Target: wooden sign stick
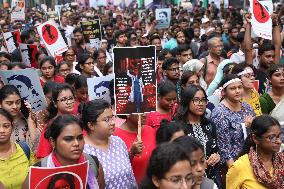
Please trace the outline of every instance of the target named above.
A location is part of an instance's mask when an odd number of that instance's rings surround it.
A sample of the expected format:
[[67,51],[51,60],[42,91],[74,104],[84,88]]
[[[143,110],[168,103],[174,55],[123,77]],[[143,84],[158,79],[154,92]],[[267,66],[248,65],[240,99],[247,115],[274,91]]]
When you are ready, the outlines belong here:
[[142,128],[141,121],[141,116],[143,115],[139,114],[138,115],[138,124],[137,139],[140,143],[142,140],[141,132]]

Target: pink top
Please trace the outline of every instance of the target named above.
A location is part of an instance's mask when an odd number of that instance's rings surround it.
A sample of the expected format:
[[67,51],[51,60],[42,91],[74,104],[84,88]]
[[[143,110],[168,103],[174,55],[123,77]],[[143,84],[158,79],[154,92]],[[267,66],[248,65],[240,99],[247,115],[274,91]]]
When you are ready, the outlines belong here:
[[172,117],[171,113],[163,114],[160,113],[156,111],[154,112],[147,113],[146,118],[145,126],[146,125],[148,125],[157,130],[160,126],[160,122],[164,119],[169,120],[167,121],[172,121]]

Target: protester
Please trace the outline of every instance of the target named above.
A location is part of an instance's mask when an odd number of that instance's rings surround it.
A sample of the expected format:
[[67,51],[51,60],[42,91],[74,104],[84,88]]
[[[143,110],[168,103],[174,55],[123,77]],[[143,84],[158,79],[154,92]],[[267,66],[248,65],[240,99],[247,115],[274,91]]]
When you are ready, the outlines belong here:
[[162,144],[156,148],[153,152],[151,157],[149,163],[147,170],[147,174],[144,181],[142,183],[139,188],[142,189],[168,189],[172,188],[191,189],[195,181],[192,172],[189,158],[186,154],[180,147],[180,146],[174,143],[168,144]]
[[71,70],[73,69],[69,63],[64,61],[63,61],[59,63],[56,68],[58,75],[64,78],[64,80],[69,73],[70,75]]
[[174,113],[174,106],[176,102],[177,98],[176,89],[174,84],[173,83],[166,80],[167,81],[160,82],[158,88],[158,92],[157,111],[147,113],[146,118],[145,124],[152,127],[153,128],[158,129],[160,125],[160,122],[164,119],[171,121]]
[[221,180],[219,172],[218,163],[220,160],[220,155],[218,154],[217,137],[216,132],[216,128],[213,122],[205,117],[205,113],[206,107],[208,100],[205,91],[199,86],[193,85],[188,88],[184,90],[181,96],[181,100],[178,107],[176,115],[176,120],[182,121],[185,125],[185,133],[197,139],[203,146],[206,161],[208,166],[206,171],[208,178],[213,179],[217,185],[221,188]]
[[233,163],[228,172],[226,177],[227,187],[228,189],[241,188],[244,186],[248,188],[256,188],[260,189],[269,188],[280,188],[284,187],[283,176],[283,166],[284,158],[283,153],[279,152],[280,146],[284,139],[283,132],[281,132],[280,124],[277,120],[272,117],[268,115],[262,115],[254,119],[251,126],[251,132],[247,138],[237,161]]
[[56,67],[56,63],[53,57],[49,56],[48,56],[46,57],[45,57],[40,61],[39,66],[42,76],[40,78],[41,85],[43,86],[45,82],[49,81],[53,81],[57,83],[64,83],[64,78],[60,76],[57,76],[55,71]]
[[268,75],[270,79],[272,89],[270,92],[266,93],[263,94],[260,98],[260,103],[262,111],[266,114],[270,114],[276,106],[284,97],[284,65],[282,64],[272,64],[268,70]]
[[147,125],[141,125],[141,139],[138,138],[138,115],[136,115],[132,114],[132,115],[127,116],[125,122],[121,125],[115,128],[115,131],[113,135],[116,136],[120,137],[125,143],[129,154],[135,178],[137,183],[140,183],[142,179],[143,179],[145,175],[148,162],[151,155],[152,151],[155,147],[156,142],[155,141],[155,130],[146,124]]
[[190,164],[192,169],[192,173],[195,178],[194,183],[192,187],[194,189],[217,189],[217,185],[210,179],[204,177],[206,168],[206,163],[203,145],[200,142],[193,138],[189,136],[183,136],[174,140],[174,143],[176,143],[185,151],[188,156],[190,160]]
[[78,63],[75,68],[75,69],[81,73],[81,75],[83,75],[88,78],[90,78],[94,76],[94,68],[96,63],[95,62],[94,58],[90,55],[85,53],[86,54],[82,54],[78,55]]
[[68,85],[64,84],[60,84],[56,86],[56,87],[52,92],[52,102],[48,110],[48,117],[47,119],[49,120],[44,128],[44,132],[42,132],[36,155],[37,158],[43,158],[47,156],[52,150],[52,147],[49,141],[44,136],[45,131],[49,126],[49,122],[51,123],[53,119],[60,115],[68,114],[72,114],[73,110],[74,110],[75,96],[73,89]]
[[237,158],[238,155],[241,150],[245,137],[247,133],[246,128],[250,128],[251,121],[255,114],[251,106],[246,103],[241,102],[243,91],[243,86],[241,80],[235,75],[228,75],[221,81],[220,86],[222,86],[222,93],[223,99],[219,105],[214,109],[212,113],[211,118],[213,122],[216,126],[217,140],[217,144],[219,148],[220,159],[220,163],[224,166],[223,174],[226,173],[226,168],[229,168]]
[[4,184],[5,188],[11,188],[20,189],[22,184],[23,183],[29,169],[29,167],[35,163],[35,159],[32,151],[29,147],[26,142],[16,142],[11,138],[14,127],[13,122],[13,117],[4,109],[0,108],[0,132],[1,136],[0,141],[1,141],[0,150],[0,160],[1,158],[0,165],[1,170],[0,173],[0,181]]
[[[53,149],[49,155],[34,165],[40,167],[47,167],[51,168],[54,167],[58,167],[76,164],[86,162],[84,161],[88,160],[90,164],[95,162],[96,166],[90,166],[87,175],[87,188],[104,188],[105,184],[104,179],[104,174],[101,163],[98,161],[97,157],[83,153],[84,145],[83,129],[83,125],[81,121],[77,118],[71,115],[61,115],[57,117],[45,131],[44,135],[45,139],[51,141],[52,149]],[[28,185],[29,177],[27,177],[25,183],[23,184],[23,188],[29,188]]]
[[123,188],[128,189],[136,188],[136,183],[135,179],[131,165],[127,148],[124,142],[120,138],[116,136],[112,136],[114,129],[114,120],[112,111],[109,103],[101,99],[95,100],[85,103],[82,113],[82,120],[84,124],[84,127],[88,134],[85,138],[84,152],[88,154],[93,155],[97,157],[101,163],[105,174],[105,180],[106,188],[115,188],[119,189]]
[[26,101],[23,101],[18,90],[15,86],[9,85],[5,85],[4,87],[0,89],[0,102],[1,108],[5,110],[10,113],[13,119],[13,131],[11,135],[11,137],[14,141],[19,142],[23,141],[29,144],[33,151],[37,148],[38,140],[40,133],[39,129],[37,128],[32,116],[32,108],[30,104]]
[[156,141],[157,145],[159,145],[166,142],[171,142],[175,140],[175,139],[180,137],[186,135],[185,132],[184,126],[182,122],[173,121],[169,121],[165,119],[163,119],[160,124],[161,126],[157,129],[156,136]]

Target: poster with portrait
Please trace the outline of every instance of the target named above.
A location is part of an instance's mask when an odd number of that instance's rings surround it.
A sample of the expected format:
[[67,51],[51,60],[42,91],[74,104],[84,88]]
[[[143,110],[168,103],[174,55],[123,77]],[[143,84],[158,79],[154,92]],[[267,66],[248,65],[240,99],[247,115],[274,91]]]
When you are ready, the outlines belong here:
[[156,88],[157,90],[155,67],[156,69],[156,55],[155,46],[145,46],[141,47],[140,46],[136,47],[115,47],[113,50],[114,57],[115,89],[115,106],[116,114],[126,115],[133,113],[141,113],[153,111],[156,111]]
[[[112,74],[110,75],[100,77],[88,78],[87,77],[88,91],[89,98],[90,100],[99,99],[103,99],[111,103],[111,96],[113,96],[113,90],[114,84],[113,86],[114,79],[114,75]],[[111,86],[112,88],[112,89],[110,88]]]
[[79,189],[85,189],[87,184],[87,178],[89,166],[88,162],[87,161],[82,163],[73,165],[58,167],[36,167],[32,166],[30,169],[29,176],[29,189],[51,189],[58,188]]
[[272,20],[270,15],[273,13],[273,5],[272,0],[250,0],[250,11],[252,14],[251,25],[252,23],[252,32],[256,34],[259,37],[263,37],[261,38],[272,40]]
[[22,61],[26,66],[31,67],[38,68],[37,62],[36,59],[36,54],[38,50],[38,46],[35,44],[26,44],[20,43],[19,46],[20,51],[22,59]]
[[4,43],[5,46],[8,52],[11,53],[15,50],[17,49],[19,43],[21,43],[20,32],[19,30],[14,30],[14,31],[3,33]]
[[63,38],[56,24],[53,20],[50,20],[38,26],[37,29],[39,35],[41,39],[44,43],[48,51],[51,56],[55,56],[57,54],[61,54],[67,50],[68,48],[68,47]]
[[12,7],[11,14],[11,19],[12,21],[19,20],[25,20],[25,0],[14,0],[12,4],[14,4],[10,7]]
[[159,9],[156,9],[155,12],[155,16],[157,23],[156,28],[159,29],[165,29],[169,28],[171,19],[171,9],[169,8],[163,8]]
[[101,28],[100,24],[100,20],[98,19],[91,21],[86,21],[80,22],[81,28],[83,33],[83,37],[84,37],[86,43],[92,48],[94,47],[98,49],[100,47],[100,43],[102,36]]
[[4,84],[7,85],[7,84],[14,85],[19,91],[21,95],[21,97],[24,101],[28,101],[31,104],[33,112],[34,112],[45,109],[47,105],[46,102],[44,94],[42,88],[40,84],[40,80],[37,69],[29,68],[31,69],[10,70],[0,71],[0,76]]

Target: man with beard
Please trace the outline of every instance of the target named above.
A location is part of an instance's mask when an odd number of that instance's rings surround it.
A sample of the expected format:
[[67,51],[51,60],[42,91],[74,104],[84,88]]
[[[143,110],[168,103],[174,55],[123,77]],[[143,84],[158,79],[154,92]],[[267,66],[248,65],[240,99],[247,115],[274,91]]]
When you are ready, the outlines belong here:
[[203,62],[204,66],[203,67],[203,77],[207,84],[209,86],[215,77],[218,65],[223,61],[223,57],[222,59],[221,55],[223,49],[223,45],[220,37],[214,37],[208,40],[208,47],[209,55],[204,58],[203,58],[199,61]]
[[88,53],[90,52],[87,50],[85,41],[83,37],[83,34],[80,28],[78,27],[73,30],[74,41],[75,45],[74,43],[73,48],[75,51],[77,60],[78,60],[78,56],[81,54]]
[[225,43],[224,46],[224,50],[225,50],[227,54],[231,55],[233,53],[238,52],[239,48],[239,43],[237,39],[238,33],[239,35],[239,29],[235,26],[237,25],[234,25],[230,27],[228,31],[229,33],[229,38],[228,43]]
[[114,47],[115,43],[114,35],[113,34],[114,30],[113,29],[113,25],[111,24],[106,24],[104,28],[105,30],[105,39],[107,40],[108,44],[107,50],[110,52],[110,50]]
[[156,54],[158,55],[159,53],[162,49],[161,39],[159,35],[155,33],[156,34],[154,34],[151,36],[149,42],[150,40],[150,44],[155,46],[156,48]]

